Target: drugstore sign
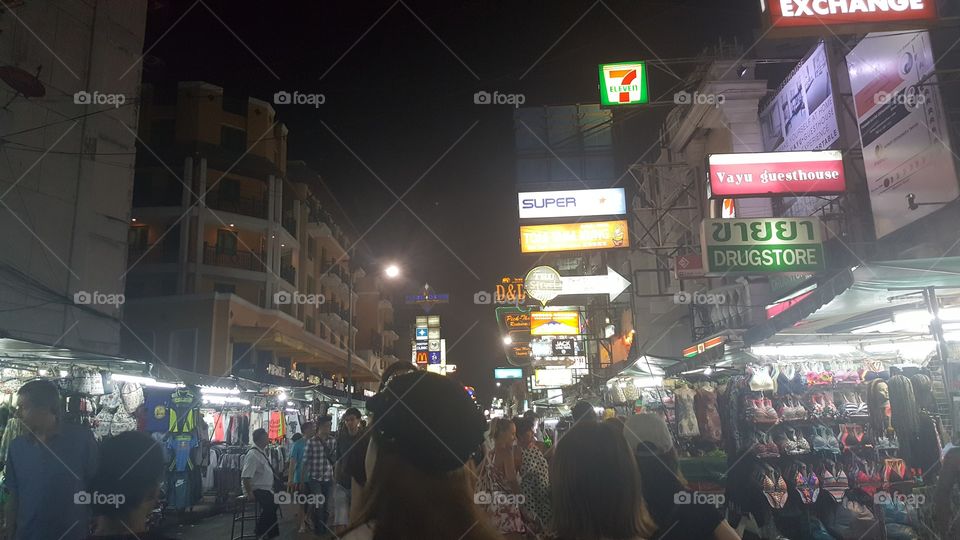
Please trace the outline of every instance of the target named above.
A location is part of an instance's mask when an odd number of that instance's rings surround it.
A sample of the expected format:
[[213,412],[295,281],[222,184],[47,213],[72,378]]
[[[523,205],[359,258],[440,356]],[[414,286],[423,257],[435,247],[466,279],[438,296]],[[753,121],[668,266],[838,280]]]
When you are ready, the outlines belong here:
[[825,269],[821,225],[819,218],[801,218],[708,219],[702,220],[701,237],[703,261],[707,272],[713,274],[751,274],[755,273],[819,271]]
[[843,193],[846,188],[841,151],[836,150],[812,151],[722,154],[711,154],[708,159],[711,198],[743,197],[781,195],[799,196]]
[[645,62],[627,62],[625,63],[603,64],[599,66],[600,101],[602,106],[616,106],[648,103],[647,76]]
[[766,0],[770,5],[770,24],[775,27],[824,26],[839,24],[853,24],[908,21],[934,19],[936,15],[935,4],[937,0]]

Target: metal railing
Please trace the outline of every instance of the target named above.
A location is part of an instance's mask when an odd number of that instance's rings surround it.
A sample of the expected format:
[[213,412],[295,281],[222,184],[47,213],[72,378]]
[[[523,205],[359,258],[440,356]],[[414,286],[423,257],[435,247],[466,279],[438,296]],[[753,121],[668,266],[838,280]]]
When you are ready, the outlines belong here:
[[281,265],[280,270],[280,277],[283,279],[296,286],[297,283],[296,280],[297,269],[291,265]]
[[219,249],[217,245],[211,245],[205,242],[204,246],[203,263],[213,265],[261,272],[265,272],[265,266],[263,262],[265,259],[265,253],[255,254],[253,252],[236,250],[237,251],[231,251]]
[[179,251],[179,247],[162,242],[155,244],[149,244],[140,246],[130,245],[128,248],[128,265],[132,265],[136,263],[144,263],[148,264],[155,263],[174,263],[178,261]]
[[208,193],[205,197],[206,205],[212,209],[230,212],[262,219],[266,219],[268,215],[268,202],[266,198],[255,198],[240,196],[223,197],[217,189]]

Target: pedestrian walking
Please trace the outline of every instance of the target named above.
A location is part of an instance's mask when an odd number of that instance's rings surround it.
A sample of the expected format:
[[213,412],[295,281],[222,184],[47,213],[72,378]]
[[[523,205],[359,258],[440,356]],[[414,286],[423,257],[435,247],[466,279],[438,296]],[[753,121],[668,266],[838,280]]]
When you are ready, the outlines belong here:
[[571,410],[572,417],[575,424],[585,421],[595,422],[599,421],[597,414],[592,404],[584,400],[579,400]]
[[334,532],[338,534],[342,532],[350,522],[350,510],[352,486],[349,465],[349,454],[354,451],[360,437],[360,428],[361,414],[358,409],[351,407],[345,411],[341,418],[341,427],[338,432],[336,445],[337,453],[337,458],[335,470],[335,484],[333,488],[333,524]]
[[2,538],[17,540],[77,540],[89,536],[91,517],[91,498],[89,483],[96,470],[97,462],[97,446],[93,435],[89,427],[63,423],[59,390],[53,382],[45,380],[33,380],[20,387],[17,399],[17,414],[24,432],[11,443],[5,467],[5,487],[8,493],[5,511],[6,521]]
[[304,456],[304,468],[302,472],[307,481],[310,494],[314,496],[315,504],[311,510],[312,516],[311,520],[315,534],[322,535],[329,533],[333,533],[330,513],[332,502],[332,490],[335,474],[337,439],[331,434],[332,418],[328,415],[317,419],[317,431],[314,437],[306,442]]
[[[302,472],[305,453],[306,442],[316,434],[316,426],[314,422],[305,422],[301,427],[302,434],[294,435],[291,449],[288,476],[288,491],[293,494],[304,493],[308,492]],[[296,522],[299,526],[298,532],[306,532],[309,512],[306,504],[296,506],[295,511]]]
[[538,533],[545,532],[551,530],[552,516],[550,497],[549,468],[547,461],[534,440],[534,433],[533,422],[525,416],[513,420],[516,427],[517,444],[516,448],[519,452],[520,472],[520,484],[523,501],[521,507],[523,519],[528,528]]
[[511,420],[504,418],[497,418],[490,421],[489,439],[491,448],[481,466],[475,492],[478,503],[482,504],[494,528],[508,539],[521,539],[526,531],[521,513],[520,496],[519,462],[515,459],[514,448],[516,441],[516,427]]
[[716,505],[706,504],[675,504],[677,495],[687,492],[689,488],[679,469],[677,452],[670,431],[663,418],[658,415],[646,413],[633,416],[626,420],[623,430],[628,444],[634,452],[643,482],[643,493],[645,505],[657,527],[657,538],[668,540],[694,538],[725,540],[740,539],[735,530],[726,521]]
[[485,426],[482,415],[460,384],[446,377],[426,372],[415,372],[394,377],[386,389],[366,402],[373,415],[366,465],[367,480],[358,517],[343,536],[343,540],[370,540],[377,538],[396,540],[446,539],[477,540],[492,540],[500,538],[488,524],[474,500],[464,463],[481,443]]
[[147,532],[147,517],[154,511],[160,497],[161,485],[167,464],[161,447],[149,436],[140,432],[125,432],[104,440],[99,447],[99,467],[91,482],[91,493],[97,494],[97,500],[92,501],[94,513],[97,517],[97,524],[91,540],[162,540],[155,531]]
[[247,498],[255,500],[260,509],[260,513],[255,526],[255,533],[258,539],[266,539],[279,537],[279,527],[277,513],[278,507],[275,497],[274,488],[276,475],[265,452],[268,441],[267,431],[261,428],[254,431],[252,435],[254,446],[248,450],[244,457],[241,475],[244,492]]
[[597,422],[578,422],[557,444],[557,450],[550,470],[553,522],[558,540],[635,540],[652,538],[654,526],[643,505],[640,475],[633,455],[624,438],[613,425]]

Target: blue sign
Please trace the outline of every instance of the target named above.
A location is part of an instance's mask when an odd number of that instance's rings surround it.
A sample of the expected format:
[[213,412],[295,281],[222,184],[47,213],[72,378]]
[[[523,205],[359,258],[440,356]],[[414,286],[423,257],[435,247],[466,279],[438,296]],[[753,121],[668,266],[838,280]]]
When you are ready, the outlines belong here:
[[429,351],[428,354],[428,364],[441,364],[441,355],[440,351]]
[[427,340],[429,335],[429,332],[427,328],[417,327],[416,330],[416,340]]

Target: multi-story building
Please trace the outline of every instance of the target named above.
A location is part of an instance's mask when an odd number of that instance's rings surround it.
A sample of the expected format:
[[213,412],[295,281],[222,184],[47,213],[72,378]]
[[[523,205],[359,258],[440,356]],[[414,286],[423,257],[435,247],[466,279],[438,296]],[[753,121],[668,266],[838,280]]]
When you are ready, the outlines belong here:
[[[273,106],[257,99],[235,98],[212,84],[190,82],[168,87],[145,86],[142,106],[139,155],[130,232],[130,264],[127,290],[129,334],[123,339],[126,352],[142,357],[149,355],[173,367],[217,375],[230,373],[282,382],[291,371],[296,377],[338,379],[344,375],[350,336],[358,331],[350,323],[350,281],[362,279],[363,270],[349,266],[346,237],[311,191],[309,180],[315,174],[296,161],[288,171],[286,151],[287,128],[277,121]],[[375,380],[377,375],[365,361],[354,359],[352,372],[354,381]],[[358,294],[351,295],[355,311]]]
[[143,47],[146,5],[142,2],[4,2],[0,15],[0,208],[0,334],[9,339],[56,346],[96,353],[117,354],[120,342],[127,234],[132,186],[141,51]]

